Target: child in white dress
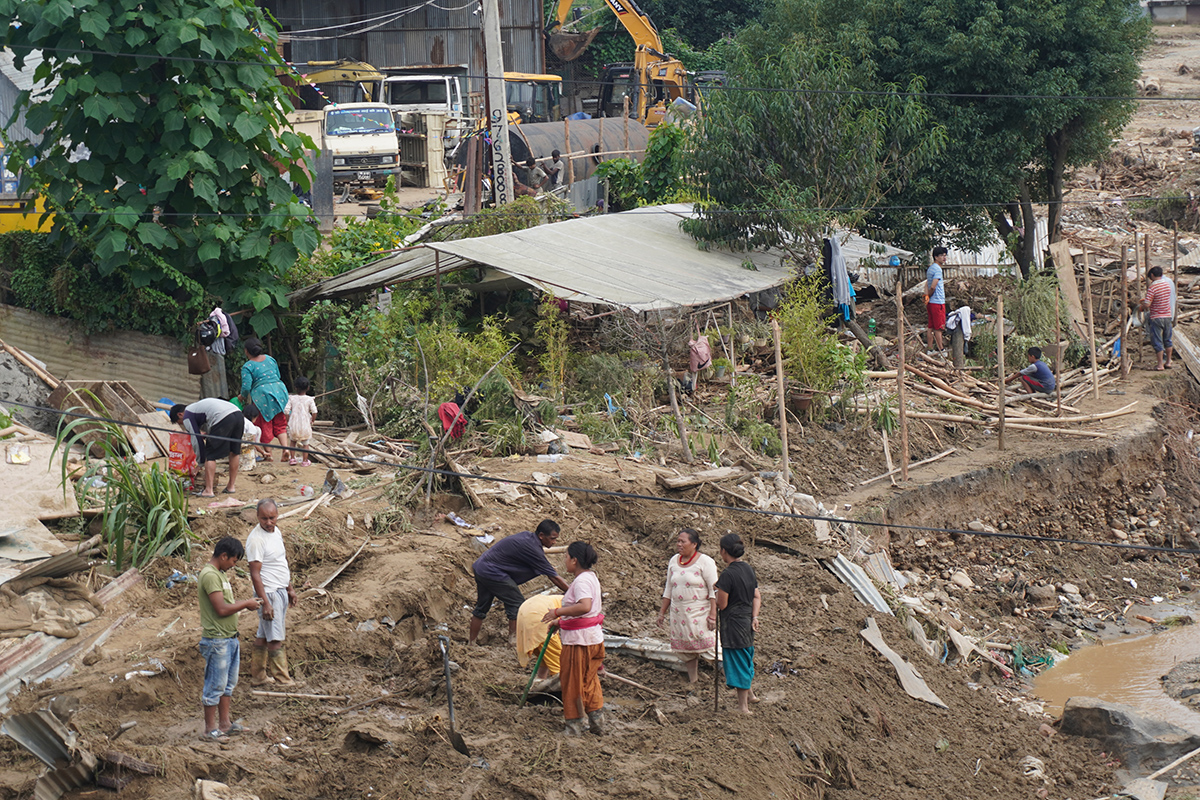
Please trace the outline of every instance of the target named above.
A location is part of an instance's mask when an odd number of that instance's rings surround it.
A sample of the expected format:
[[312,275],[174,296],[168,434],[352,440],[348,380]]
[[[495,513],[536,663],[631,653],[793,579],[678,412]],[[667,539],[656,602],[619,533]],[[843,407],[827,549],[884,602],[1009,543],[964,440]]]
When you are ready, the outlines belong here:
[[[308,449],[313,435],[313,424],[317,415],[317,407],[313,398],[307,395],[311,382],[305,377],[301,376],[295,380],[295,394],[289,395],[285,410],[288,418],[288,436],[294,447]],[[294,450],[290,461],[291,465],[311,466],[311,461],[306,456]]]

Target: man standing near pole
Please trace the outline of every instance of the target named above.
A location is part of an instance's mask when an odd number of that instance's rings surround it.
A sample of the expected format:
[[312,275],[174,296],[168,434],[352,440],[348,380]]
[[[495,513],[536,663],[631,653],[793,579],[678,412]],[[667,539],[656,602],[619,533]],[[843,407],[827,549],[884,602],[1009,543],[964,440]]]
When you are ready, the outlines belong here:
[[1149,311],[1149,322],[1148,327],[1152,344],[1157,356],[1156,370],[1170,369],[1172,365],[1173,346],[1172,337],[1172,320],[1174,316],[1176,294],[1174,285],[1171,280],[1165,277],[1161,267],[1156,266],[1149,269],[1147,276],[1151,282],[1144,299],[1140,302],[1140,310]]
[[948,249],[939,245],[932,252],[933,262],[927,270],[927,281],[924,294],[927,311],[928,330],[926,338],[927,348],[939,352],[944,349],[943,338],[943,331],[945,327],[946,313],[943,268],[948,256]]

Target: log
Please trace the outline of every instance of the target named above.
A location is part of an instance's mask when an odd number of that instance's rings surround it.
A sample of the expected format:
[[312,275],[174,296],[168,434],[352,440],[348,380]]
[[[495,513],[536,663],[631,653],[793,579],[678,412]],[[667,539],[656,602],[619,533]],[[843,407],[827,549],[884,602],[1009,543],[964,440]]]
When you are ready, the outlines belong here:
[[256,696],[273,697],[293,699],[307,699],[327,701],[334,701],[347,702],[352,698],[349,696],[304,693],[294,692],[281,692],[262,690],[252,690],[251,694]]
[[680,489],[692,487],[707,483],[725,480],[746,475],[747,471],[739,467],[722,467],[682,476],[667,476],[660,474],[656,475],[656,479],[659,485],[668,489]]
[[[951,448],[931,457],[914,463],[913,462],[912,467],[919,467],[933,462],[956,452],[956,448]],[[898,468],[862,482],[858,485],[863,486],[871,484],[902,471]]]
[[317,586],[318,589],[324,589],[353,563],[370,541],[369,539],[365,539],[363,543],[353,555],[333,572],[330,576]]

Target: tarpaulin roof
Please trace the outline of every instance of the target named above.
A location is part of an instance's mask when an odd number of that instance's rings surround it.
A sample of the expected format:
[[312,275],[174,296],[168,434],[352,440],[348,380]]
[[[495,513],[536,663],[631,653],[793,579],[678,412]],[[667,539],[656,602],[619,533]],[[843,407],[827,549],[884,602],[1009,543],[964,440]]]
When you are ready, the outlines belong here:
[[296,301],[343,296],[388,284],[409,281],[472,266],[491,268],[482,282],[498,289],[502,278],[514,278],[565,299],[615,306],[638,311],[695,306],[725,301],[783,284],[791,274],[780,252],[737,253],[715,248],[705,249],[679,227],[682,220],[694,215],[692,204],[675,204],[580,218],[497,235],[447,242],[431,243],[390,256],[293,293],[289,298]]

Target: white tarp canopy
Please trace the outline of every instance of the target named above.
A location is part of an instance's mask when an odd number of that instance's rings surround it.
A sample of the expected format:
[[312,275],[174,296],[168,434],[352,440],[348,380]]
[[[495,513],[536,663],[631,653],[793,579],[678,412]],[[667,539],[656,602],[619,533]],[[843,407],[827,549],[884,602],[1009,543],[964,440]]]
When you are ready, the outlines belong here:
[[[487,237],[431,243],[387,257],[291,294],[290,300],[305,300],[342,296],[388,284],[425,278],[472,266],[489,267],[480,287],[499,287],[501,279],[512,278],[565,299],[620,307],[637,311],[696,306],[726,301],[784,284],[792,273],[780,252],[736,253],[715,248],[705,249],[679,227],[682,220],[694,215],[692,204],[675,204],[643,208],[616,214],[585,217]],[[859,258],[870,257],[883,261],[893,253],[905,254],[851,234],[843,250],[852,269]]]

